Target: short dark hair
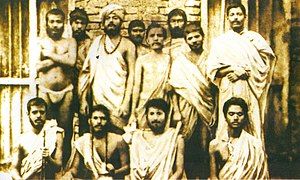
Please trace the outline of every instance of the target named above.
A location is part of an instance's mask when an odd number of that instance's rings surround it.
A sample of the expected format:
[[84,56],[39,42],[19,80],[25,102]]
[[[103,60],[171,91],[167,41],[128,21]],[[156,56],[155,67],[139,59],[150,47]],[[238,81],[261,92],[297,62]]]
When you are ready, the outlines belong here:
[[225,118],[226,116],[226,115],[230,106],[233,105],[237,105],[241,107],[243,111],[244,115],[246,115],[248,118],[248,106],[244,99],[237,97],[233,97],[231,98],[224,103],[223,107],[223,111]]
[[27,104],[27,111],[30,112],[32,106],[44,106],[47,111],[47,106],[48,106],[45,100],[39,97],[35,97],[35,98],[30,99]]
[[73,24],[71,23],[78,19],[82,20],[85,24],[88,24],[89,20],[87,13],[84,9],[81,9],[77,7],[72,11],[71,11],[69,15],[70,19],[70,23]]
[[167,37],[167,32],[165,28],[163,26],[156,22],[151,22],[151,23],[147,28],[146,34],[146,38],[148,38],[149,31],[154,28],[161,28],[163,32],[163,36],[165,40]]
[[200,33],[202,37],[204,37],[204,33],[202,28],[200,24],[200,22],[193,22],[189,23],[185,28],[184,31],[184,35],[185,39],[186,37],[189,33],[195,32],[199,32]]
[[246,10],[245,6],[241,3],[233,3],[229,4],[226,11],[228,17],[230,9],[235,8],[239,8],[237,7],[241,8],[242,11],[245,16],[246,14]]
[[129,23],[128,30],[129,35],[130,34],[132,29],[135,27],[140,27],[144,29],[145,31],[145,23],[144,25],[143,21],[139,20],[133,20]]
[[148,113],[150,107],[152,107],[160,109],[165,113],[166,117],[167,118],[169,114],[170,108],[169,104],[163,99],[161,98],[154,98],[156,99],[151,99],[145,104],[146,114]]
[[101,104],[97,104],[99,105],[95,105],[93,106],[91,112],[90,110],[89,118],[91,118],[92,114],[97,111],[99,111],[103,112],[105,116],[107,119],[108,120],[110,120],[110,113],[109,109],[105,106]]
[[177,16],[178,15],[183,17],[184,22],[184,26],[186,25],[187,21],[187,17],[185,11],[181,9],[176,8],[169,12],[168,16],[168,20],[167,21],[169,27],[170,25],[170,20],[173,16]]
[[54,15],[58,15],[62,16],[63,20],[65,20],[65,14],[61,9],[55,8],[50,10],[46,13],[46,22],[48,22],[48,17],[50,14]]

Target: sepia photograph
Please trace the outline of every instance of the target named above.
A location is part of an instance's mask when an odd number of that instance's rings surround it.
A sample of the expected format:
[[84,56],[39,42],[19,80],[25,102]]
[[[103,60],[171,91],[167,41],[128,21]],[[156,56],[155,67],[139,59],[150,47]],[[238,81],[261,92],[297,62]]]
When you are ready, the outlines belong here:
[[25,179],[86,179],[107,180],[114,179],[137,180],[200,179],[300,179],[300,1],[296,0],[0,0],[0,180]]

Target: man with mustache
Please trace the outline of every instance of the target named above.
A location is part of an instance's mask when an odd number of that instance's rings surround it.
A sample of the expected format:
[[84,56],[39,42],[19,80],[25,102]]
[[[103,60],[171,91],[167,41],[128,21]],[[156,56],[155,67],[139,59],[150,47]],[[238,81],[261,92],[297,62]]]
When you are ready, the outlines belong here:
[[171,65],[170,56],[162,51],[167,34],[166,33],[166,29],[159,24],[154,22],[148,26],[146,33],[146,40],[149,45],[151,50],[149,53],[142,56],[137,59],[135,70],[134,86],[133,90],[132,105],[132,112],[130,117],[129,124],[133,122],[137,122],[138,128],[142,129],[147,127],[146,120],[145,111],[144,106],[147,101],[153,98],[162,98],[168,101],[172,101],[171,89],[167,82],[168,81],[170,69]]
[[137,179],[158,179],[162,180],[175,179],[184,179],[184,141],[182,136],[178,135],[180,127],[180,124],[176,129],[172,128],[166,128],[166,125],[169,114],[169,104],[165,100],[161,99],[151,99],[145,104],[146,114],[147,123],[149,128],[144,130],[136,130],[132,135],[130,151],[130,178],[134,180]]
[[128,30],[129,39],[135,44],[136,48],[136,52],[137,57],[141,56],[149,52],[149,48],[144,44],[143,44],[145,32],[145,24],[140,20],[134,20],[129,23]]
[[189,48],[184,39],[184,29],[187,24],[187,17],[185,12],[181,9],[176,8],[169,12],[168,17],[167,23],[168,25],[169,31],[171,35],[171,37],[167,40],[165,42],[165,46],[164,51],[167,53],[173,54],[173,52],[184,52],[189,50]]
[[225,103],[222,110],[224,115],[226,118],[226,122],[228,125],[228,130],[226,133],[227,137],[217,138],[211,141],[209,146],[210,160],[210,175],[210,179],[269,179],[269,175],[266,155],[261,140],[248,133],[245,126],[249,123],[248,104],[241,98],[233,97],[228,100]]
[[[75,141],[74,145],[76,149],[76,152],[74,160],[71,165],[71,167],[63,177],[68,179],[73,177],[77,177],[87,179],[124,179],[124,176],[129,173],[129,166],[128,147],[121,135],[109,132],[110,127],[110,111],[103,105],[97,105],[93,106],[91,114],[88,120],[90,127],[90,132],[85,134]],[[88,171],[86,173],[82,172],[82,167]],[[84,175],[80,177],[80,173]]]
[[32,98],[27,104],[27,112],[29,119],[32,128],[25,132],[21,134],[18,144],[14,150],[15,156],[13,163],[13,169],[11,173],[14,179],[54,179],[56,173],[60,171],[62,164],[63,137],[64,131],[63,129],[58,127],[55,120],[46,120],[47,108],[47,104],[43,99],[39,98]]
[[85,115],[89,113],[88,96],[89,95],[90,104],[96,105],[101,103],[107,107],[111,112],[111,123],[116,131],[117,133],[122,133],[124,124],[126,126],[129,113],[129,108],[133,84],[134,70],[136,56],[135,53],[135,46],[130,40],[122,36],[121,35],[121,27],[124,17],[125,10],[122,6],[115,4],[109,4],[101,10],[101,19],[105,34],[97,37],[95,39],[90,47],[86,60],[84,63],[81,74],[79,78],[80,108],[80,112]]
[[64,23],[65,15],[63,11],[59,9],[50,9],[46,15],[46,26],[47,36],[39,38],[37,49],[38,61],[36,65],[36,69],[38,76],[37,80],[38,86],[38,96],[44,99],[48,105],[48,118],[52,118],[58,120],[58,125],[65,130],[64,147],[64,163],[67,161],[70,150],[70,143],[72,135],[72,113],[71,109],[73,100],[73,93],[72,74],[76,59],[76,43],[75,39],[62,37],[64,30]]
[[177,54],[173,61],[170,76],[170,84],[178,95],[179,112],[181,113],[183,126],[181,132],[186,142],[186,168],[191,170],[187,172],[188,178],[196,178],[196,175],[206,179],[209,173],[200,173],[199,169],[203,170],[208,168],[208,157],[207,150],[209,138],[208,127],[213,125],[212,116],[214,109],[214,104],[212,84],[209,82],[205,72],[206,68],[206,62],[207,54],[203,48],[204,34],[199,22],[192,22],[185,27],[184,32],[184,36],[186,43],[190,46],[190,51],[178,53]]
[[250,123],[247,125],[250,133],[262,141],[264,141],[264,136],[263,132],[265,111],[267,96],[270,84],[271,84],[273,72],[276,60],[275,55],[269,45],[261,35],[255,32],[247,30],[244,26],[245,20],[247,16],[245,7],[240,3],[235,4],[230,4],[227,9],[227,20],[229,21],[231,30],[216,38],[213,42],[207,62],[207,72],[211,82],[217,86],[219,91],[218,96],[218,124],[216,136],[220,138],[226,135],[228,125],[227,125],[224,114],[222,112],[224,102],[232,97],[240,97],[244,99],[249,107],[249,119]]

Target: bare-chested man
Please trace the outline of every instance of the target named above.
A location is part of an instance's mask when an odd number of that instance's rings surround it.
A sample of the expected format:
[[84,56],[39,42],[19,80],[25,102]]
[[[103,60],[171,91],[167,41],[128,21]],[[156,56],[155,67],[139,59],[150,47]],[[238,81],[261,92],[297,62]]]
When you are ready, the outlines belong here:
[[21,135],[19,139],[19,143],[15,149],[15,156],[13,164],[13,169],[11,173],[14,179],[55,179],[55,173],[60,171],[62,164],[62,159],[63,137],[64,130],[58,127],[56,120],[46,120],[47,104],[43,99],[39,98],[33,98],[28,102],[27,107],[28,115],[32,128],[26,132]]
[[100,178],[110,178],[123,179],[125,175],[129,172],[129,165],[128,146],[122,138],[122,136],[117,134],[108,132],[110,125],[110,112],[105,106],[101,105],[97,105],[93,107],[91,115],[88,121],[91,131],[90,133],[86,133],[75,142],[76,154],[73,162],[70,169],[65,175],[64,177],[68,178],[73,177],[79,177],[80,172],[81,168],[78,168],[83,166],[87,169],[87,173],[82,173],[86,175],[86,176],[80,178],[96,179]]
[[109,4],[101,10],[101,19],[105,34],[95,38],[90,48],[79,79],[79,91],[81,94],[81,103],[80,112],[83,114],[89,114],[87,95],[90,94],[90,103],[94,105],[99,104],[105,105],[111,112],[111,124],[120,132],[127,123],[127,119],[129,114],[129,108],[133,85],[134,71],[135,61],[136,57],[135,52],[135,46],[131,41],[120,34],[125,11],[122,6],[115,4]]
[[145,30],[146,30],[144,22],[140,20],[134,20],[130,22],[128,26],[128,31],[129,39],[135,44],[137,53],[136,52],[137,57],[141,56],[148,53],[150,48],[143,43],[145,34]]
[[166,100],[170,100],[170,96],[168,96],[168,93],[171,89],[167,82],[168,80],[170,69],[171,64],[169,55],[162,52],[164,40],[166,39],[166,30],[160,25],[156,23],[153,23],[148,26],[146,34],[147,42],[152,50],[147,54],[138,58],[137,61],[135,71],[135,77],[133,93],[132,107],[132,111],[129,124],[133,122],[137,121],[138,125],[138,128],[145,128],[147,124],[146,124],[144,104],[150,99],[155,98],[163,98]]
[[136,130],[132,135],[130,151],[130,176],[132,180],[139,179],[167,180],[170,179],[184,179],[184,140],[182,136],[178,135],[180,127],[180,125],[177,126],[176,129],[172,128],[165,128],[167,121],[169,113],[169,104],[165,100],[161,99],[151,99],[145,104],[147,124],[150,129],[142,130]]
[[[39,39],[38,48],[39,58],[36,66],[38,75],[38,96],[44,99],[47,103],[49,107],[49,111],[48,117],[57,119],[58,125],[65,130],[65,152],[69,152],[70,141],[72,133],[72,111],[70,110],[73,98],[72,72],[71,73],[76,61],[76,41],[72,38],[63,38],[62,36],[64,29],[64,22],[65,14],[59,9],[52,9],[46,13],[46,26],[47,36]],[[67,157],[68,155],[63,157]]]

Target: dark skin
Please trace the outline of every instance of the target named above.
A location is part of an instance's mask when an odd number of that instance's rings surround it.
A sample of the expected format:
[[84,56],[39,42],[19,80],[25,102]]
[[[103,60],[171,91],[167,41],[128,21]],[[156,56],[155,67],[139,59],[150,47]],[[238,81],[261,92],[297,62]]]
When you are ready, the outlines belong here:
[[[98,154],[102,160],[107,159],[106,168],[110,176],[123,176],[129,172],[129,163],[128,148],[127,144],[123,141],[122,136],[112,133],[107,133],[107,126],[108,120],[103,112],[99,111],[95,111],[89,120],[89,124],[93,127],[92,133],[94,134],[93,139],[93,144],[96,149]],[[70,169],[65,176],[71,176],[75,177],[77,176],[80,163],[83,163],[83,158],[77,150],[76,152],[73,163]],[[96,168],[91,165],[90,169],[91,169],[93,178],[97,179],[101,176],[97,172]],[[115,167],[116,165],[114,161],[120,161],[121,166],[116,169]]]

